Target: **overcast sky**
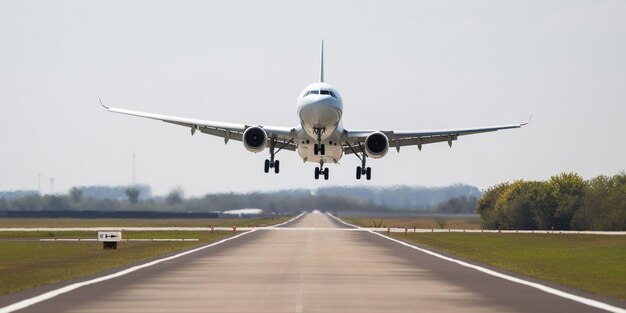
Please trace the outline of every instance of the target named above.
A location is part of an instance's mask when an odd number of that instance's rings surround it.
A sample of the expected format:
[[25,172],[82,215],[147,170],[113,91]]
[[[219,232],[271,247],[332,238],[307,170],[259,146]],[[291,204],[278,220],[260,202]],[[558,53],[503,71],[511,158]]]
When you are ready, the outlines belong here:
[[[443,185],[465,182],[482,188],[513,179],[539,180],[564,171],[575,171],[588,178],[601,174],[613,175],[626,169],[624,137],[626,129],[626,2],[622,1],[240,1],[60,1],[0,0],[0,190],[36,189],[40,172],[43,192],[50,192],[49,178],[54,177],[56,192],[64,192],[73,186],[98,185],[123,185],[132,183],[132,155],[135,150],[137,182],[152,185],[155,194],[164,194],[179,186],[190,196],[216,192],[311,188],[334,185]],[[156,121],[108,113],[98,103],[98,95],[110,106],[217,121],[296,126],[296,97],[305,86],[318,80],[319,40],[326,42],[326,81],[338,88],[344,99],[344,128],[409,130],[483,126],[522,122],[534,113],[532,123],[525,128],[459,138],[450,149],[446,143],[403,148],[398,155],[394,149],[383,159],[368,161],[373,171],[372,182],[354,180],[357,157],[345,155],[340,166],[330,165],[330,181],[313,180],[314,163],[304,163],[295,152],[280,152],[281,174],[264,174],[263,163],[269,153],[250,154],[239,141],[224,145],[223,139],[202,134],[190,135],[189,129]]]

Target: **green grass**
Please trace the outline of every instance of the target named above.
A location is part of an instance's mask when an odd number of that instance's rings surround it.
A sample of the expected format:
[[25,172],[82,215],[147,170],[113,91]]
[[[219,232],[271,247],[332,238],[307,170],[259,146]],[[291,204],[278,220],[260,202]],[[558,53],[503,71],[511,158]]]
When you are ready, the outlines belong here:
[[51,228],[70,227],[207,227],[211,226],[224,227],[257,227],[273,225],[287,221],[292,217],[267,217],[263,218],[239,219],[77,219],[64,218],[60,219],[25,218],[15,219],[0,218],[0,295],[18,291],[42,285],[71,279],[138,263],[149,259],[198,246],[230,236],[232,232],[157,231],[125,231],[122,238],[129,239],[171,238],[176,239],[199,239],[199,241],[183,242],[119,242],[117,250],[103,250],[100,242],[40,242],[35,240],[25,241],[16,241],[16,239],[67,238],[97,238],[97,232],[83,231],[56,231],[44,232],[28,231],[16,232],[2,231],[2,228],[19,227],[33,228],[42,227]]
[[63,227],[207,227],[211,226],[222,227],[229,227],[233,226],[244,227],[259,227],[277,224],[285,222],[293,217],[279,216],[277,217],[249,218],[244,218],[240,219],[234,218],[196,219],[92,219],[58,218],[0,218],[0,228],[9,228],[26,227],[30,228],[45,227],[54,227],[58,228]]
[[349,223],[363,227],[375,227],[374,223],[382,225],[380,227],[402,228],[407,227],[412,229],[414,227],[424,229],[481,229],[481,221],[479,217],[405,217],[342,217],[342,219]]
[[626,236],[555,234],[491,234],[459,233],[410,233],[406,234],[392,234],[397,238],[428,246],[438,250],[461,256],[465,258],[526,275],[589,291],[596,294],[626,299]]
[[[230,236],[233,232],[169,232],[124,232],[123,237],[130,239],[155,238],[181,238],[190,239],[197,238],[200,242],[119,242],[117,250],[103,250],[100,242],[50,242],[28,241],[0,241],[0,295],[18,291],[42,285],[71,279],[133,264],[160,256],[202,245],[214,241]],[[96,232],[0,232],[0,239],[32,238],[96,238]]]

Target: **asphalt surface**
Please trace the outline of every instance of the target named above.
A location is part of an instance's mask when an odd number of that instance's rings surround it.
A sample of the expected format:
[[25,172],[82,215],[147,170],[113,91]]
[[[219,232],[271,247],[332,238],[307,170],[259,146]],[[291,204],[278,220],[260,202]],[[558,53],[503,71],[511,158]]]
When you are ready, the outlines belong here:
[[[539,290],[511,282],[425,254],[374,234],[362,231],[351,231],[349,227],[321,213],[311,213],[283,226],[291,230],[258,230],[225,243],[116,278],[80,288],[26,308],[18,312],[378,312],[605,312],[577,302],[552,295]],[[583,292],[555,286],[560,289],[587,297],[594,297]],[[624,301],[609,299],[610,304],[624,307]],[[16,300],[22,296],[18,294],[10,296]]]

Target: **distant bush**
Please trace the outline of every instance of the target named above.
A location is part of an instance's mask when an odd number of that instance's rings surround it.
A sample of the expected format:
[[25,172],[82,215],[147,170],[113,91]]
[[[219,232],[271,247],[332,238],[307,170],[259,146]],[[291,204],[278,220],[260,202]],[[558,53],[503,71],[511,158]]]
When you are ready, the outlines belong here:
[[478,198],[474,196],[460,196],[451,198],[446,201],[441,203],[435,207],[435,212],[442,214],[474,214],[477,204]]
[[586,181],[576,173],[564,173],[553,176],[548,181],[516,181],[512,183],[503,183],[489,188],[478,201],[476,211],[481,217],[484,229],[524,229],[533,230],[537,229],[574,230],[626,230],[626,174],[622,173],[612,177],[600,176]]

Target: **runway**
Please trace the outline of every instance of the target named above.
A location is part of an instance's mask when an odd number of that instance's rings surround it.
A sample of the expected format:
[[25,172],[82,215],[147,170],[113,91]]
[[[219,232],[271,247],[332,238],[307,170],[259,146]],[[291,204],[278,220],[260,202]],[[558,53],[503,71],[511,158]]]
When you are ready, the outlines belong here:
[[[455,264],[402,245],[375,234],[364,231],[336,231],[350,227],[320,213],[310,213],[282,227],[303,229],[299,231],[278,231],[271,229],[260,229],[221,244],[139,270],[123,276],[86,286],[25,308],[17,312],[421,312],[543,312],[606,312],[599,309]],[[556,286],[561,290],[607,302],[616,307],[624,307],[622,300],[602,299],[577,290]]]

